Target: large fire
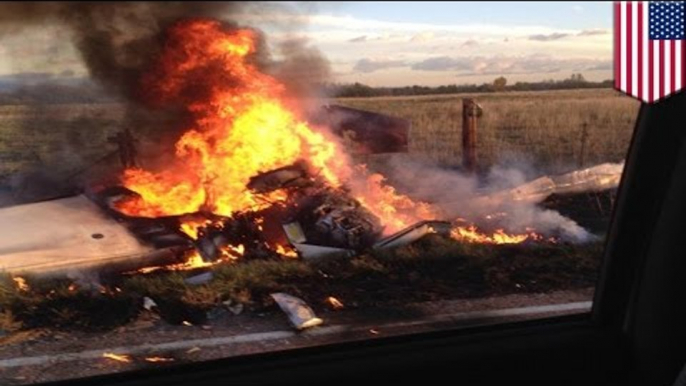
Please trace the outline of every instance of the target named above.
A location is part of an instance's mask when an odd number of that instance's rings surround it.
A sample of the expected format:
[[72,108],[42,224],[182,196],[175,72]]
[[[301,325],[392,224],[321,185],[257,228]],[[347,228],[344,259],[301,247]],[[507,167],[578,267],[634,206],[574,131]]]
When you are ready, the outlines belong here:
[[[130,216],[147,217],[174,216],[198,212],[230,217],[233,213],[262,209],[288,197],[287,191],[277,190],[260,197],[245,187],[253,176],[304,160],[326,184],[332,187],[348,186],[356,199],[382,222],[386,234],[400,230],[417,221],[439,217],[438,211],[429,204],[414,201],[386,184],[382,175],[369,173],[363,166],[354,166],[338,141],[324,128],[312,126],[303,119],[297,107],[288,102],[285,87],[275,78],[258,70],[256,62],[256,33],[248,29],[227,28],[216,20],[189,20],[177,24],[169,30],[166,44],[158,60],[143,79],[142,84],[149,98],[160,104],[181,104],[192,114],[193,123],[176,143],[175,161],[160,172],[134,168],[125,170],[122,183],[140,196],[119,201],[116,205],[118,210]],[[481,235],[474,229],[456,229],[458,238],[471,242],[520,242],[526,238],[499,233],[492,236]],[[198,229],[209,222],[195,219],[184,222],[180,229],[192,239],[198,239]],[[242,254],[242,245],[225,251],[226,257],[234,258]],[[283,255],[294,256],[295,252],[280,245],[273,248]],[[193,255],[188,264],[176,268],[202,265],[200,257]]]
[[[337,187],[354,175],[367,174],[365,170],[356,170],[339,144],[323,128],[315,128],[300,118],[296,108],[287,105],[284,86],[274,78],[259,71],[254,63],[257,35],[250,29],[226,29],[218,21],[194,20],[178,24],[170,30],[167,44],[152,72],[144,80],[144,85],[163,101],[183,102],[195,118],[194,126],[189,128],[176,144],[176,163],[159,173],[135,168],[124,171],[123,182],[126,187],[138,193],[140,197],[119,202],[118,209],[128,215],[150,217],[186,214],[201,210],[228,217],[234,212],[260,208],[265,202],[246,189],[249,179],[259,173],[292,164],[301,159],[306,160],[329,185]],[[354,192],[360,201],[385,224],[387,232],[393,232],[418,220],[431,217],[432,213],[428,205],[416,203],[383,184],[383,176],[372,174],[367,177],[366,183],[358,183]],[[187,99],[188,86],[197,80],[199,72],[208,83],[196,99]],[[269,197],[272,201],[285,198],[284,192],[276,191]],[[192,235],[198,224],[186,224],[183,231]]]

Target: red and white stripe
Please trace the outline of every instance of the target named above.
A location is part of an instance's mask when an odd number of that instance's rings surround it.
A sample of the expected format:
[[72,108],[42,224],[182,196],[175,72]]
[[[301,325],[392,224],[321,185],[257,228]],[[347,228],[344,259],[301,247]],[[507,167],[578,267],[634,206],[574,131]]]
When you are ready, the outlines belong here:
[[615,88],[649,103],[659,100],[681,89],[686,79],[686,58],[686,40],[649,40],[648,11],[649,1],[621,1],[615,3],[615,53],[614,57],[615,69]]

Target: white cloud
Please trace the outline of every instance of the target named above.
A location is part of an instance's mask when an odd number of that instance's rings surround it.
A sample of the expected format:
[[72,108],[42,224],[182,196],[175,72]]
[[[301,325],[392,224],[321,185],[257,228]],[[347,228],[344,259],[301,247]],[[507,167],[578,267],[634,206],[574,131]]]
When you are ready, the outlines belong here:
[[337,29],[351,31],[382,31],[418,34],[433,30],[435,34],[448,33],[468,35],[513,35],[526,36],[534,34],[546,34],[555,32],[572,33],[579,32],[575,30],[564,30],[554,29],[549,27],[533,25],[507,26],[492,24],[475,23],[456,25],[450,24],[446,25],[422,23],[400,22],[393,22],[370,19],[363,19],[350,16],[320,15],[258,14],[246,14],[240,16],[240,20],[249,25],[262,25],[266,27],[271,23],[288,24],[300,23],[315,28]]
[[405,68],[408,72],[425,74],[440,73],[463,77],[482,75],[496,75],[535,74],[541,76],[552,73],[569,72],[608,71],[612,69],[612,61],[608,59],[568,58],[544,54],[532,54],[528,55],[460,56],[435,56],[416,61],[393,59],[382,59],[364,58],[357,61],[352,69],[352,73],[362,73],[367,74],[379,72],[387,72],[391,69]]
[[[479,46],[479,42],[477,40],[473,39],[468,39],[468,40],[461,44],[461,47],[467,48],[471,47],[475,47]],[[504,38],[506,39],[508,38]],[[508,40],[504,40],[506,41]]]
[[582,58],[567,58],[541,54],[533,54],[522,56],[508,56],[504,55],[488,56],[452,57],[446,56],[434,57],[412,64],[411,69],[417,71],[451,71],[462,76],[496,74],[500,75],[519,74],[543,74],[562,71],[586,71],[607,70],[612,68],[610,60],[597,60]]
[[579,36],[592,36],[603,35],[607,35],[611,33],[611,31],[607,29],[587,29],[581,31],[576,35]]
[[567,33],[552,33],[550,34],[539,34],[531,35],[527,38],[530,40],[541,41],[545,42],[548,41],[558,40],[571,35]]
[[358,61],[353,68],[353,71],[358,72],[369,73],[374,72],[379,70],[383,70],[396,67],[401,67],[406,66],[405,62],[401,60],[391,60],[387,59],[383,60],[363,58]]
[[367,35],[364,35],[357,37],[347,40],[350,42],[358,43],[359,42],[364,42],[368,40],[368,39]]
[[435,36],[436,35],[432,32],[428,31],[427,32],[423,32],[416,34],[410,38],[411,43],[412,42],[426,42],[432,40]]

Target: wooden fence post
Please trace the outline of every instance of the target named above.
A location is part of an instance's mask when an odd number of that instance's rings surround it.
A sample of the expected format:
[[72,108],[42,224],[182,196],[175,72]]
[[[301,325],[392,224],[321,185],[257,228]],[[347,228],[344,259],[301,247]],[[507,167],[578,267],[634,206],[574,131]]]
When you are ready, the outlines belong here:
[[463,98],[463,110],[462,115],[463,119],[462,134],[463,157],[462,162],[464,170],[469,173],[473,173],[476,171],[477,161],[477,152],[476,148],[477,138],[477,122],[482,113],[481,107],[471,98]]

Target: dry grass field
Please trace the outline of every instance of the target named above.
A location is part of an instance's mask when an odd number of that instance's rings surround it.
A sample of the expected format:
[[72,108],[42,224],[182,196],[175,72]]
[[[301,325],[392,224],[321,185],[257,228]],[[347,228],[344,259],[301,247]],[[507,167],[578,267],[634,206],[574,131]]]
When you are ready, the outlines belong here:
[[68,174],[88,163],[96,160],[107,152],[117,149],[114,145],[107,142],[107,137],[121,128],[121,123],[124,117],[124,109],[118,105],[96,104],[78,104],[72,105],[19,106],[12,105],[0,106],[0,185],[7,182],[16,173],[29,171],[35,169],[47,168],[58,174]]
[[[640,104],[635,100],[609,89],[591,90],[570,90],[535,92],[513,92],[459,95],[403,97],[359,98],[338,99],[338,103],[348,106],[397,116],[411,120],[410,152],[424,155],[442,166],[458,166],[461,161],[461,130],[462,98],[474,97],[484,110],[478,126],[478,152],[480,167],[487,167],[497,163],[525,162],[547,172],[560,172],[576,167],[581,163],[588,165],[604,162],[617,162],[625,159]],[[583,158],[581,154],[584,126],[586,126],[586,142]]]
[[[474,97],[484,110],[478,129],[478,149],[480,166],[485,168],[496,163],[525,161],[541,170],[553,172],[575,167],[582,161],[586,165],[610,161],[620,161],[625,157],[639,106],[638,102],[609,89],[536,92],[514,92],[461,95],[403,97],[355,98],[340,99],[334,102],[347,106],[394,115],[411,120],[410,152],[447,167],[459,165],[461,154],[461,100],[465,97]],[[106,141],[107,137],[124,126],[124,107],[114,104],[79,104],[74,105],[20,106],[0,106],[0,185],[6,184],[12,176],[19,172],[45,167],[56,175],[67,175],[101,158],[117,148]],[[581,153],[584,125],[587,135],[583,161]]]

